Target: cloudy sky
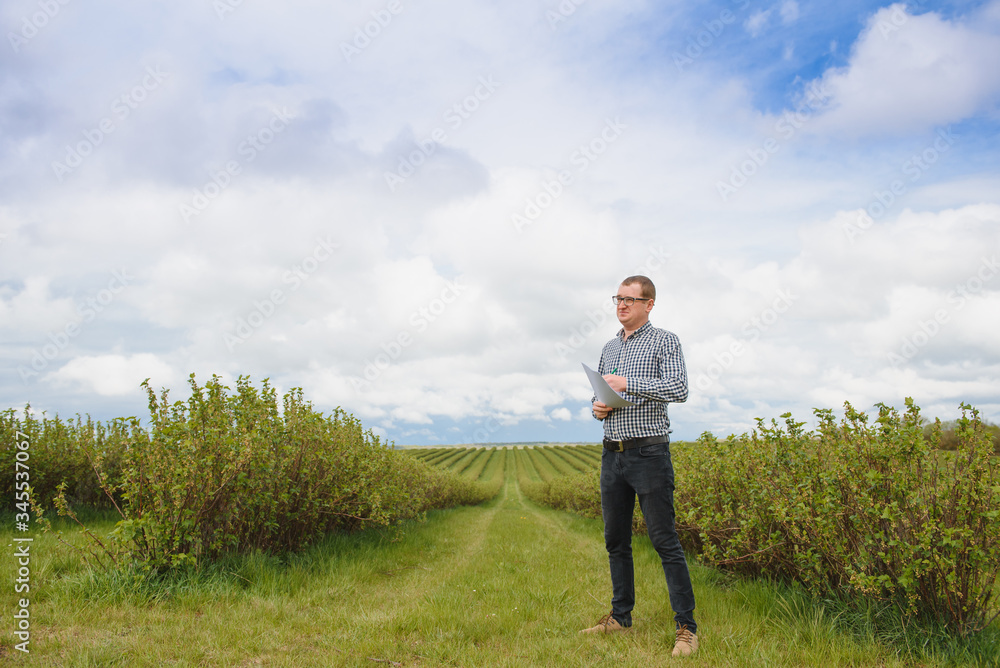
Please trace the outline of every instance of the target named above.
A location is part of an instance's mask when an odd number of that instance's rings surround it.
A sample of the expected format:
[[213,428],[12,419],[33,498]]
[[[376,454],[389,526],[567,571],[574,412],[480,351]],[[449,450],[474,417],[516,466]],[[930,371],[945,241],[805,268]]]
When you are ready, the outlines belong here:
[[896,3],[808,1],[481,0],[320,2],[6,0],[0,11],[0,328],[0,406],[100,418],[147,414],[143,378],[183,400],[188,376],[268,379],[282,391],[298,386],[320,411],[340,406],[395,444],[600,440],[601,426],[588,415],[591,392],[580,362],[596,367],[602,346],[618,329],[610,298],[627,275],[646,273],[659,288],[651,322],[681,337],[690,379],[690,399],[670,408],[675,440],[742,431],[786,411],[810,421],[813,407],[897,405],[911,395],[929,417],[954,418],[963,400],[1000,422],[1000,0]]

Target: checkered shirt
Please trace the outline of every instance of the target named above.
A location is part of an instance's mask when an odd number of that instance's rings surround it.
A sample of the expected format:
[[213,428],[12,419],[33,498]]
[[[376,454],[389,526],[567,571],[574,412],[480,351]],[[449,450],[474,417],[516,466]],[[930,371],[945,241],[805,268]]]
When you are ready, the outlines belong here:
[[667,402],[685,402],[688,396],[688,380],[680,341],[674,333],[654,327],[647,321],[627,339],[623,339],[624,328],[604,346],[597,371],[602,375],[612,373],[627,378],[627,386],[624,397],[637,405],[614,409],[604,420],[604,434],[607,439],[620,440],[668,434],[671,430],[667,410]]

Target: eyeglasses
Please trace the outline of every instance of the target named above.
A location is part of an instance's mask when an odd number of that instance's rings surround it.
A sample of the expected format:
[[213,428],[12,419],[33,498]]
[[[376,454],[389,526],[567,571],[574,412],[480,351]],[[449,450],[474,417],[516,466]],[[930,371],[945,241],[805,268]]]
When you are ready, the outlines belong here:
[[651,298],[646,298],[624,297],[616,295],[612,297],[613,302],[617,305],[623,302],[628,306],[633,305],[635,301],[651,301]]

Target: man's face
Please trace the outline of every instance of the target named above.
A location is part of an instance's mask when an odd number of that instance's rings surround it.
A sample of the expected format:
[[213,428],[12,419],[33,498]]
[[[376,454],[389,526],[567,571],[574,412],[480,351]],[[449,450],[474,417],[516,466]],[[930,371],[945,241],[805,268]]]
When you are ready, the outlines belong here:
[[[622,302],[617,305],[617,316],[619,321],[627,331],[634,331],[644,324],[648,319],[648,315],[653,306],[653,300],[648,301],[636,301],[631,305]],[[628,297],[641,298],[641,287],[638,283],[630,285],[620,285],[616,294],[620,297]]]

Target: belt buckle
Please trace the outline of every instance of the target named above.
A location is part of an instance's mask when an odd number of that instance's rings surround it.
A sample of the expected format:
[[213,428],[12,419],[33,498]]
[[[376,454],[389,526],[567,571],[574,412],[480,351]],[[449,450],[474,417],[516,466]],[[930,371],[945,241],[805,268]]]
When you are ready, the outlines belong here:
[[625,441],[622,440],[618,441],[612,441],[617,444],[617,448],[614,452],[623,452],[624,450],[624,442]]

